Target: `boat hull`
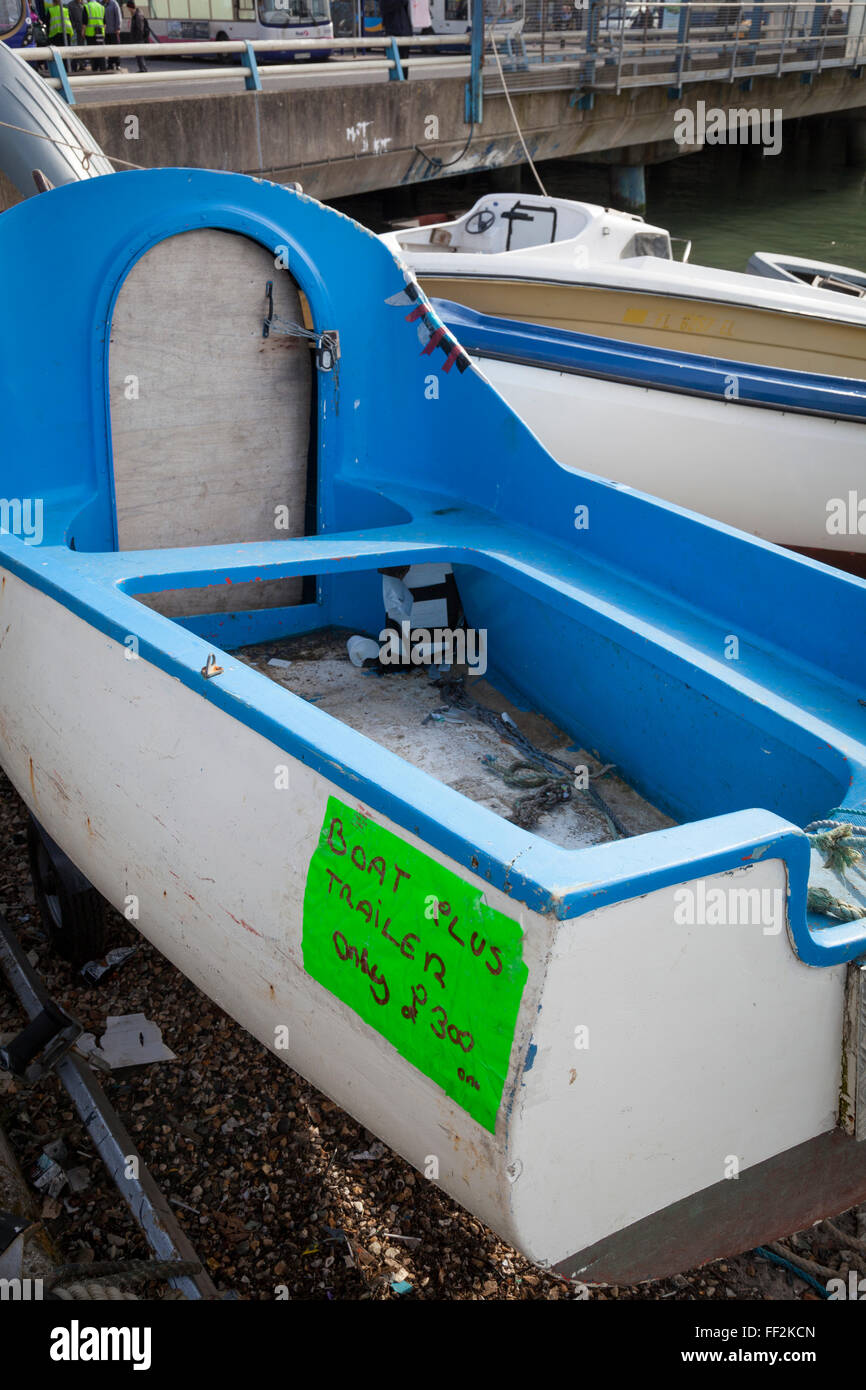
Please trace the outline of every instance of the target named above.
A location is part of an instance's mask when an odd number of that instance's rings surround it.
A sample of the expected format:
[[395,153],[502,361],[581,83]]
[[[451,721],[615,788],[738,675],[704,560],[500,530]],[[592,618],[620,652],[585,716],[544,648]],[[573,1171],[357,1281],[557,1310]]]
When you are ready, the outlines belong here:
[[[597,476],[562,467],[499,396],[381,241],[303,195],[239,176],[192,170],[146,170],[80,183],[25,202],[0,218],[0,250],[11,265],[63,224],[67,241],[96,248],[63,287],[52,350],[64,364],[61,390],[35,436],[26,413],[9,417],[0,552],[0,758],[44,830],[103,894],[190,978],[253,1034],[532,1260],[580,1273],[594,1249],[607,1278],[635,1265],[618,1237],[749,1172],[844,1129],[846,1145],[866,1135],[862,1011],[850,1006],[866,945],[866,917],[835,921],[810,903],[811,878],[829,873],[802,830],[820,817],[866,824],[866,662],[861,635],[866,584]],[[473,704],[471,673],[438,692],[449,708],[402,722],[406,753],[380,734],[399,673],[349,668],[333,634],[380,635],[386,615],[456,599],[494,689],[519,714]],[[230,405],[240,354],[274,413],[284,392],[273,355],[297,351],[272,267],[288,265],[317,335],[314,380],[292,404],[302,423],[268,445]],[[270,645],[297,638],[349,676],[367,723],[339,713],[331,691],[269,679]],[[5,372],[45,354],[45,332],[26,280],[8,282]],[[193,338],[199,355],[171,401],[126,348],[139,330],[148,349]],[[189,241],[200,230],[253,241],[264,255],[218,253],[221,291],[202,304],[200,260]],[[497,786],[494,806],[473,774],[483,744],[460,760],[448,712],[456,703],[503,745],[481,759]],[[505,793],[546,720],[580,762],[538,760],[531,803]],[[706,1257],[749,1242],[762,1213],[760,1187],[740,1219],[728,1204],[702,1238]],[[190,321],[174,327],[147,288],[147,261],[185,269],[175,297]],[[159,547],[122,550],[126,521],[146,501]],[[849,1204],[860,1151],[821,1194],[828,1211]],[[240,449],[237,505],[222,509],[228,448]],[[615,814],[583,835],[586,805],[619,794]],[[253,463],[275,465],[259,488],[268,505],[252,528]],[[628,789],[663,821],[636,825],[626,818]],[[431,689],[424,642],[405,681]],[[641,1253],[645,1275],[670,1268],[651,1238]],[[572,822],[558,840],[546,820],[553,802]],[[438,760],[427,737],[440,738],[454,776]],[[799,1224],[795,1196],[784,1208],[785,1224]]]
[[[668,1272],[680,1255],[645,1243],[640,1256],[616,1235],[681,1202],[695,1202],[692,1237],[704,1258],[729,1253],[754,1239],[755,1208],[698,1237],[702,1192],[735,1187],[729,1179],[832,1132],[837,1121],[846,966],[810,969],[793,954],[780,918],[777,929],[686,927],[676,921],[676,884],[560,922],[486,885],[485,901],[520,924],[527,971],[500,1110],[492,1130],[485,1127],[304,968],[304,896],[330,796],[348,793],[168,674],[11,572],[0,570],[0,618],[5,633],[0,671],[0,727],[6,770],[31,810],[101,892],[192,980],[255,1036],[535,1261],[589,1277],[616,1279],[639,1267],[641,1278]],[[743,869],[690,881],[694,894],[738,881],[785,900],[784,861],[767,857]],[[476,875],[378,812],[375,823],[472,885]],[[827,1212],[866,1189],[866,1145],[861,1160],[823,1194]],[[814,1196],[803,1193],[784,1204],[780,1230],[814,1209]],[[286,766],[287,790],[276,790],[275,772]]]
[[474,358],[492,384],[564,467],[584,471],[591,465],[616,480],[866,578],[866,520],[849,498],[866,494],[865,425],[849,420],[796,413],[635,385],[478,355]]
[[485,314],[651,346],[816,373],[866,379],[865,333],[862,325],[791,311],[780,311],[718,300],[570,282],[488,276],[433,274],[423,270],[417,272],[422,289],[432,297],[454,301]]

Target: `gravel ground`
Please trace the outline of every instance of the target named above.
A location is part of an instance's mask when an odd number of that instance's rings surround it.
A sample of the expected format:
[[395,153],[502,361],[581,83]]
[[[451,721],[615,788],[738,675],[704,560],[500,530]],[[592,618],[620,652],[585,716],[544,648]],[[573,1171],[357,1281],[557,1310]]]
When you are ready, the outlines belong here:
[[[52,994],[99,1038],[107,1015],[141,1012],[158,1024],[178,1060],[114,1073],[102,1081],[218,1288],[244,1299],[343,1299],[542,1300],[586,1297],[580,1290],[535,1268],[237,1026],[115,914],[109,945],[141,943],[138,952],[102,984],[90,985],[49,951],[37,916],[29,876],[23,806],[0,773],[0,910],[35,961]],[[66,1167],[83,1166],[91,1179],[84,1191],[44,1200],[42,1217],[64,1263],[147,1258],[147,1248],[56,1078],[27,1090],[0,1071],[0,1120],[27,1174],[47,1143],[62,1137],[70,1154]],[[766,1300],[819,1298],[805,1283],[751,1253],[664,1280],[632,1287],[592,1288],[590,1298],[599,1300]],[[824,1267],[824,1277],[854,1269],[866,1276],[866,1243],[852,1249],[865,1234],[862,1209],[837,1218],[835,1234],[824,1224],[786,1242],[789,1250]],[[13,997],[0,983],[0,1034],[17,1032],[24,1022]],[[157,1298],[163,1291],[154,1284],[142,1292]]]

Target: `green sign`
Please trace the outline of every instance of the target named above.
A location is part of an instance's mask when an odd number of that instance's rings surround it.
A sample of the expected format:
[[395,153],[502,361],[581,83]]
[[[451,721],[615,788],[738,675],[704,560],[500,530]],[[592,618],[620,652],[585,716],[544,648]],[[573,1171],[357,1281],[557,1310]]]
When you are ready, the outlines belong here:
[[521,925],[484,903],[483,892],[357,811],[330,796],[319,843],[310,861],[303,910],[303,957],[305,969],[330,992],[341,999],[488,1130],[493,1133],[507,1073],[519,1006],[528,972],[522,957]]

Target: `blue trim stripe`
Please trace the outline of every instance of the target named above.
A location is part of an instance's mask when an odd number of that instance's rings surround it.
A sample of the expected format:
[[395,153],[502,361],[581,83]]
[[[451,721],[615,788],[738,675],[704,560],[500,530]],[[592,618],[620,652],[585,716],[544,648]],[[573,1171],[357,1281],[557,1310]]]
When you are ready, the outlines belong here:
[[[674,351],[485,315],[447,300],[433,300],[438,314],[470,354],[494,357],[522,364],[629,384],[714,398],[734,403],[848,419],[866,421],[866,381],[789,370]],[[733,398],[731,383],[735,377],[737,394]]]

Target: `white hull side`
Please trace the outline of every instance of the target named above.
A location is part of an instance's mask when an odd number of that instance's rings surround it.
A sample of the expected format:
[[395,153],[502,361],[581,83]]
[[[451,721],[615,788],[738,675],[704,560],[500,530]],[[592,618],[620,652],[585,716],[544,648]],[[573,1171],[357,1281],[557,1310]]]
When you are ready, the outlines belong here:
[[866,494],[866,428],[861,424],[729,403],[478,357],[477,366],[561,464],[623,483],[779,544],[825,550],[866,551],[866,534],[831,534],[827,529],[830,499],[847,499],[851,490]]
[[[600,910],[561,926],[556,937],[535,1036],[538,1053],[514,1121],[513,1154],[521,1159],[524,1173],[515,1185],[515,1215],[531,1232],[534,1246],[557,1260],[678,1201],[683,1194],[704,1191],[743,1170],[835,1127],[839,1095],[845,968],[813,969],[796,960],[784,929],[766,936],[761,925],[677,924],[677,888],[670,888]],[[762,889],[786,899],[786,877],[782,861],[770,860],[743,871],[706,878],[706,887]],[[588,1046],[577,1048],[575,1029],[588,1029]],[[575,1234],[577,1209],[582,1244],[567,1249]],[[519,1192],[526,1176],[534,1191]]]
[[[491,1134],[303,970],[301,898],[330,791],[359,806],[359,802],[144,659],[126,660],[124,648],[8,572],[0,572],[0,748],[12,781],[49,832],[117,908],[136,895],[142,933],[248,1030],[421,1169],[436,1155],[441,1187],[538,1261],[553,1261],[723,1177],[725,1156],[739,1155],[744,1167],[831,1127],[839,1076],[844,969],[813,970],[795,960],[784,931],[768,937],[758,928],[685,928],[674,923],[672,889],[556,925],[488,887],[489,904],[521,922],[529,974],[495,1136]],[[375,820],[470,882],[473,876],[374,811]],[[784,887],[781,864],[772,860],[749,871],[748,886]],[[575,1050],[575,1026],[590,1026],[590,1050]],[[275,767],[289,763],[289,791],[274,788]],[[539,1047],[533,1064],[523,1071],[532,1031]],[[287,1026],[290,1047],[275,1049],[276,1030]],[[182,1054],[183,1034],[166,1041]]]

